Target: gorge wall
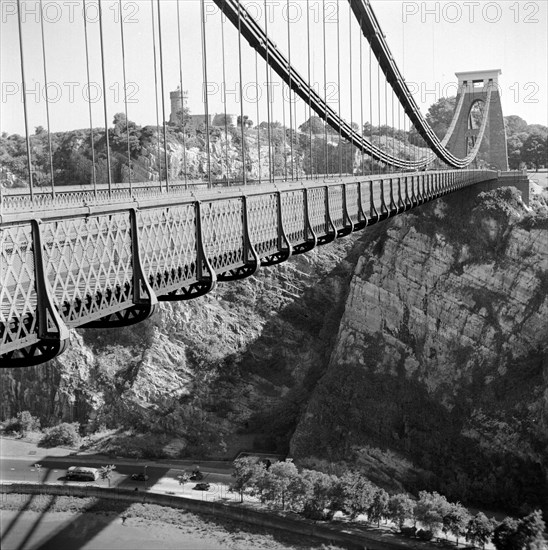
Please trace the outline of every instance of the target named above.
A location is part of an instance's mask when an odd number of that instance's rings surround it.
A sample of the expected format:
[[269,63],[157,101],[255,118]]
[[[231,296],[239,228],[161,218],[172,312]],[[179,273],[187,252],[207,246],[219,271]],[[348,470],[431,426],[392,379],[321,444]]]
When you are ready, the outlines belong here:
[[407,483],[442,491],[450,498],[516,507],[527,500],[548,505],[548,368],[546,353],[548,338],[548,226],[546,213],[528,214],[514,189],[504,188],[477,198],[455,195],[396,218],[384,226],[386,231],[368,241],[355,269],[335,345],[326,374],[314,389],[308,406],[292,438],[291,451],[296,457],[314,454],[338,460],[351,456],[366,465],[394,461],[399,456],[412,460],[410,471],[393,472]]
[[61,420],[78,421],[90,432],[102,426],[129,428],[153,442],[150,451],[190,456],[218,456],[241,434],[254,438],[256,449],[287,451],[297,459],[310,458],[361,465],[378,482],[387,486],[439,490],[451,498],[509,508],[528,504],[538,506],[548,493],[548,368],[546,356],[548,300],[548,211],[545,201],[536,199],[528,210],[514,191],[503,189],[476,197],[473,193],[452,195],[260,273],[248,280],[222,285],[208,296],[181,304],[163,304],[160,313],[139,326],[112,331],[74,330],[71,350],[43,367],[0,371],[2,420],[28,409],[46,424]]

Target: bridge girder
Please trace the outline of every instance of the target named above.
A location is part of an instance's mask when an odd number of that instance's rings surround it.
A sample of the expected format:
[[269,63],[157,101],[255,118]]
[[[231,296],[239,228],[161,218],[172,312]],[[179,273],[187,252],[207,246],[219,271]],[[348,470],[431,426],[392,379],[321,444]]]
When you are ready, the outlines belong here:
[[[59,210],[41,211],[38,219],[34,212],[4,214],[0,226],[0,254],[6,274],[0,307],[0,367],[34,365],[51,359],[68,348],[69,327],[110,327],[131,325],[151,316],[160,301],[189,300],[212,292],[218,280],[234,280],[255,274],[260,265],[272,265],[286,260],[293,254],[303,253],[449,193],[480,182],[496,179],[498,173],[490,171],[447,171],[410,174],[388,174],[349,181],[309,182],[296,185],[247,187],[245,193],[238,189],[198,200],[188,198],[188,194],[139,201],[139,208],[125,203],[97,205],[91,215],[89,205],[68,209],[61,215]],[[48,233],[48,244],[44,243],[43,233]]]

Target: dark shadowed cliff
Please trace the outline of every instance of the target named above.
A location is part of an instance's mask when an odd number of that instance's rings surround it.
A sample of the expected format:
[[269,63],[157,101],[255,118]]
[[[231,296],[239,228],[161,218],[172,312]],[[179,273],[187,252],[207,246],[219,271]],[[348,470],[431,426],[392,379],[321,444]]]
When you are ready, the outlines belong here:
[[369,240],[356,267],[327,373],[316,386],[291,442],[294,456],[318,455],[340,460],[353,456],[358,462],[380,464],[399,455],[411,460],[416,468],[401,468],[396,477],[417,487],[441,490],[451,498],[503,506],[542,502],[548,494],[548,364],[545,359],[548,339],[548,221],[546,213],[529,213],[512,189],[502,189],[473,200],[457,195],[434,203],[385,224],[386,231]]

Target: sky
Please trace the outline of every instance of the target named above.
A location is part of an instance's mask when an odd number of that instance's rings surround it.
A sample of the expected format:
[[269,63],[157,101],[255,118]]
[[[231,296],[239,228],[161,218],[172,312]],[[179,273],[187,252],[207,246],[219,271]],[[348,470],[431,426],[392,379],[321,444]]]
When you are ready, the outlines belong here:
[[[370,1],[398,66],[423,112],[439,98],[456,94],[455,72],[499,68],[502,72],[499,81],[504,115],[518,115],[530,123],[548,124],[548,1],[517,1],[417,2],[390,0]],[[102,0],[104,36],[107,122],[111,124],[114,113],[125,111],[121,34],[123,22],[128,117],[143,126],[163,120],[162,95],[167,119],[170,112],[169,92],[178,88],[182,71],[183,89],[188,90],[190,113],[203,114],[203,63],[200,6],[199,0],[161,0],[159,14],[157,0]],[[308,70],[314,86],[345,119],[358,123],[367,121],[404,127],[403,116],[390,93],[385,97],[385,83],[374,62],[369,67],[369,46],[359,33],[346,0],[309,0],[311,33],[308,56],[306,0],[268,0],[266,12],[263,0],[243,0],[243,4],[264,28],[266,17],[269,31],[279,50],[288,56],[288,30],[290,39],[292,64],[308,81]],[[42,17],[38,0],[21,0],[23,50],[30,132],[38,125],[46,126],[45,78],[42,50],[42,25],[45,47],[51,131],[58,131],[89,127],[90,121],[95,128],[105,124],[97,0],[86,0],[90,75],[87,79],[82,0],[42,0]],[[211,0],[206,0],[204,6],[209,113],[244,113],[254,121],[268,120],[267,92],[272,102],[271,119],[298,126],[308,117],[308,106],[301,101],[291,103],[278,78],[268,74],[264,61],[241,39],[242,61],[240,73],[238,32],[228,20],[223,23],[218,9]],[[20,54],[16,0],[0,0],[0,61],[1,91],[0,132],[24,133]],[[158,37],[158,18],[161,22],[162,40]],[[239,102],[240,80],[244,101]],[[160,83],[162,71],[164,83],[163,95]],[[223,34],[225,66],[223,75]],[[160,64],[160,44],[164,61]]]

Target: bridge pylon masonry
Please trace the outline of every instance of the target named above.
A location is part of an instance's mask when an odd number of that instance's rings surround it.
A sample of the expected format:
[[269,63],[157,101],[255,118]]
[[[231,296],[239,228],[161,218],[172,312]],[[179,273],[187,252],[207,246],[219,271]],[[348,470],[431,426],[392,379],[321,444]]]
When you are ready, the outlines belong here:
[[508,171],[508,159],[505,128],[498,83],[498,78],[501,73],[501,69],[462,72],[456,73],[458,80],[458,93],[456,102],[458,106],[461,94],[465,94],[463,105],[453,134],[447,145],[448,149],[457,157],[462,158],[467,155],[471,143],[473,143],[478,133],[478,128],[474,128],[473,109],[479,103],[485,103],[487,98],[487,89],[490,82],[494,85],[491,95],[491,100],[484,140],[487,141],[486,159],[490,168],[502,171]]

